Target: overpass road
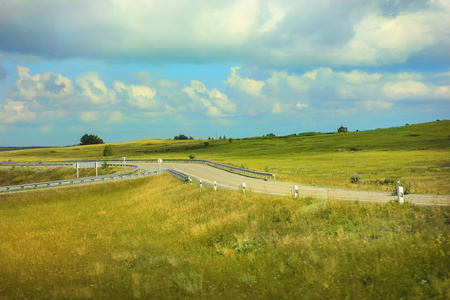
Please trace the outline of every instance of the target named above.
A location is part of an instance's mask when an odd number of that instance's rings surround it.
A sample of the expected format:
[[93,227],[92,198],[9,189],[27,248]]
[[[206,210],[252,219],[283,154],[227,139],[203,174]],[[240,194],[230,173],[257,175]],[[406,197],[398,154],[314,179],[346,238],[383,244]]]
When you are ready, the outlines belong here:
[[[350,190],[320,187],[304,185],[296,183],[278,181],[273,179],[267,180],[249,177],[229,172],[206,165],[194,164],[172,163],[163,163],[161,167],[164,169],[172,169],[177,170],[189,176],[194,179],[202,179],[203,183],[211,185],[216,181],[218,188],[230,188],[239,189],[241,184],[245,182],[247,191],[284,195],[293,195],[293,185],[299,186],[299,195],[302,197],[311,196],[319,198],[342,200],[357,200],[361,202],[378,202],[383,203],[397,200],[397,197],[387,192],[371,192]],[[431,195],[411,194],[405,196],[405,201],[419,205],[450,205],[450,195]],[[153,163],[137,163],[139,169],[150,171],[160,170],[159,164]]]

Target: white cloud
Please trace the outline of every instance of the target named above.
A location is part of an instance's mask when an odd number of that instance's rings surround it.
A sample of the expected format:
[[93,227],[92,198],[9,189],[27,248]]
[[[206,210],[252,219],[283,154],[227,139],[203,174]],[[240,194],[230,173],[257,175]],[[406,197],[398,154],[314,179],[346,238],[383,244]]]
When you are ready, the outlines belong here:
[[121,112],[119,111],[115,111],[111,113],[109,119],[108,123],[115,123],[122,122],[123,120],[123,116]]
[[293,89],[298,92],[303,93],[308,91],[309,86],[303,80],[302,76],[298,75],[290,75],[285,71],[273,71],[271,77],[266,80],[268,85],[269,86],[277,90],[281,88],[285,88],[283,85]]
[[440,86],[436,88],[433,93],[436,98],[439,99],[450,100],[450,86]]
[[408,80],[408,81],[393,82],[389,82],[384,86],[383,90],[389,99],[396,100],[413,98],[424,97],[429,94],[430,90],[425,84],[421,82]]
[[363,108],[369,111],[376,110],[385,110],[391,108],[393,105],[393,103],[391,102],[377,100],[375,101],[371,100],[367,100],[367,101],[358,102],[357,105],[362,108]]
[[246,93],[256,97],[261,96],[261,91],[266,82],[262,81],[258,81],[247,77],[243,78],[238,75],[237,72],[240,68],[241,67],[231,67],[231,73],[226,82],[224,83],[233,88],[236,88]]
[[48,133],[52,131],[54,127],[54,125],[50,124],[42,126],[41,126],[39,130],[43,133]]
[[123,83],[124,82],[116,81],[113,84],[113,88],[116,92],[115,97],[119,100],[127,103],[133,106],[146,110],[157,110],[161,109],[161,104],[156,98],[156,90],[144,85],[132,85],[128,86]]
[[308,108],[309,106],[309,104],[297,102],[296,107],[299,109]]
[[[352,1],[344,4],[339,1],[312,1],[308,0],[288,1],[262,0],[222,1],[200,0],[196,1],[182,0],[150,1],[146,0],[124,1],[111,1],[107,0],[85,1],[71,0],[59,1],[56,7],[52,1],[23,0],[19,1],[3,1],[0,19],[2,53],[21,54],[55,59],[78,58],[100,59],[108,61],[156,63],[210,63],[215,64],[235,62],[277,68],[285,67],[352,66],[359,64],[370,65],[401,63],[416,55],[432,57],[434,53],[448,53],[450,22],[448,1]],[[43,41],[42,32],[46,33]]]
[[340,73],[340,77],[341,75],[346,81],[354,84],[358,84],[374,82],[379,81],[383,74],[377,73],[370,74],[365,72],[361,72],[357,70],[353,70],[353,71],[349,73],[343,72]]
[[58,99],[70,96],[74,91],[72,83],[70,79],[59,74],[56,74],[52,72],[42,73],[44,74],[29,75],[30,69],[26,67],[17,66],[17,72],[19,77],[15,83],[14,92],[15,97],[25,100],[32,100],[45,98],[48,99]]
[[352,59],[357,64],[375,65],[404,62],[414,54],[445,40],[448,33],[448,29],[442,29],[440,23],[450,24],[447,17],[441,12],[429,11],[410,12],[401,13],[392,17],[385,16],[378,12],[363,18],[362,21],[354,26],[355,34],[353,38],[344,49],[343,55],[346,63],[350,64]]
[[325,79],[329,78],[333,75],[333,71],[331,68],[321,67],[309,72],[305,73],[303,76],[303,77],[308,78],[312,80],[321,79]]
[[271,111],[272,114],[280,114],[282,113],[282,109],[280,104],[278,103],[274,103]]
[[76,82],[82,89],[81,95],[86,97],[94,104],[98,104],[110,102],[113,97],[103,81],[100,78],[99,74],[95,72],[88,72],[77,77]]
[[5,124],[10,124],[22,122],[28,122],[33,121],[36,117],[36,113],[30,111],[26,103],[21,101],[14,101],[10,99],[6,99],[7,104],[1,105],[0,103],[0,123]]
[[[196,80],[191,80],[191,86],[186,86],[183,90],[189,97],[197,103],[201,103],[203,108],[206,108],[207,110],[206,114],[212,117],[225,116],[236,111],[236,107],[234,103],[229,99],[227,95],[221,92],[215,88],[208,90],[203,82]],[[195,111],[195,110],[200,109],[197,105],[193,104],[194,105],[190,105],[191,109]]]
[[80,113],[80,117],[82,121],[87,123],[96,121],[98,118],[98,113],[95,111],[85,111]]
[[279,1],[268,1],[267,5],[270,16],[270,19],[269,19],[263,24],[259,30],[260,33],[266,33],[276,28],[278,24],[279,23],[285,18],[288,11],[288,7],[284,7]]

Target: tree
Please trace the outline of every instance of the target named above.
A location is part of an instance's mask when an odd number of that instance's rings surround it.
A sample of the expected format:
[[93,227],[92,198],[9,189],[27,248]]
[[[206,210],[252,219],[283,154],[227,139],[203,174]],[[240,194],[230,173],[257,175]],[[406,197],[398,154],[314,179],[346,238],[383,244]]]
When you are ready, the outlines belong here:
[[113,150],[111,145],[107,144],[108,145],[105,145],[103,152],[103,156],[110,156],[114,155]]
[[103,140],[96,135],[86,134],[80,138],[80,145],[84,145],[99,144],[103,144],[104,142]]
[[182,134],[179,135],[174,137],[174,140],[188,140],[188,137],[186,135]]

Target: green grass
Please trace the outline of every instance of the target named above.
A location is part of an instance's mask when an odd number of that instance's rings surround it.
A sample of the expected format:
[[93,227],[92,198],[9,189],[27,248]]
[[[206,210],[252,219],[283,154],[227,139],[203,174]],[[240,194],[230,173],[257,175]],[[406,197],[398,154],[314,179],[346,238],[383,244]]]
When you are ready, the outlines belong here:
[[[32,183],[53,181],[77,178],[77,170],[69,167],[50,167],[4,167],[0,168],[0,186],[14,185]],[[98,168],[97,173],[99,175],[103,175],[121,172],[124,170],[116,167],[108,167],[106,168]],[[79,177],[86,177],[95,176],[96,174],[95,167],[90,169],[79,169]]]
[[445,207],[427,208],[395,204],[366,204],[318,200],[311,198],[296,199],[224,190],[201,189],[181,183],[168,175],[109,184],[4,195],[0,195],[0,298],[10,299],[99,298],[129,299],[134,298],[169,299],[256,299],[448,299],[450,295],[450,209]]
[[[117,160],[124,156],[128,158],[188,158],[190,154],[195,154],[197,159],[207,159],[277,174],[278,179],[317,185],[367,190],[391,190],[392,186],[380,183],[388,179],[405,181],[411,184],[411,192],[416,193],[450,194],[450,121],[438,121],[406,126],[357,132],[326,134],[300,134],[296,136],[272,138],[250,138],[235,140],[231,143],[227,140],[208,140],[209,146],[205,147],[204,140],[175,141],[171,140],[145,140],[112,144]],[[62,148],[47,148],[0,152],[0,160],[94,159],[101,158],[104,145],[93,145]],[[357,173],[363,178],[359,184],[350,183],[350,176]]]

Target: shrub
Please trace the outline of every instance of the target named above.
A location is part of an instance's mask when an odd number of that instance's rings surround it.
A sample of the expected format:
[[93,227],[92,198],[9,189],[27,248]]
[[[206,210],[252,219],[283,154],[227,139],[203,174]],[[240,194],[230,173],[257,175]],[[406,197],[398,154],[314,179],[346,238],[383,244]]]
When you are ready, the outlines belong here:
[[195,159],[196,157],[196,155],[194,154],[190,154],[189,157],[191,159]]
[[[406,195],[411,194],[411,183],[407,182],[401,182],[400,186],[404,187],[403,188],[403,194]],[[393,187],[392,192],[391,194],[395,196],[396,194],[397,196],[397,184],[394,184]]]
[[107,144],[107,146],[106,144],[103,150],[103,156],[110,156],[114,155],[113,148],[112,150],[112,145]]
[[209,146],[209,142],[204,142],[204,147],[208,147]]
[[355,184],[361,182],[362,177],[361,174],[355,173],[356,174],[352,174],[350,177],[350,182]]

